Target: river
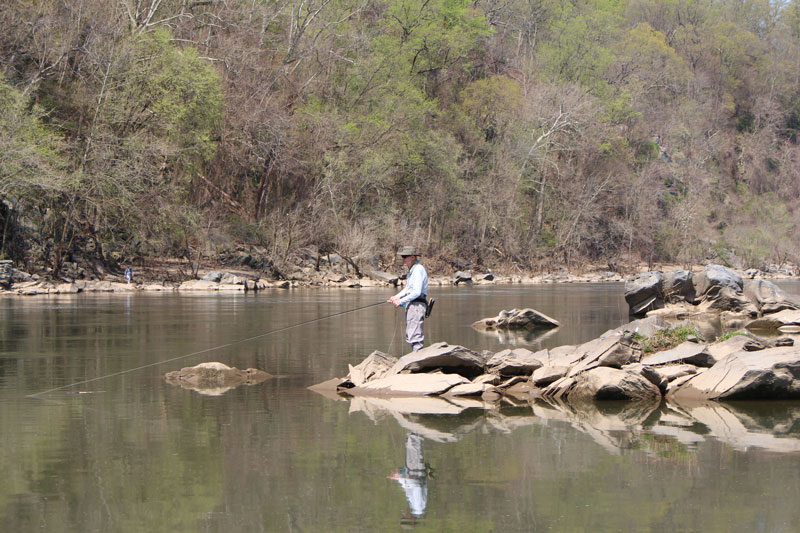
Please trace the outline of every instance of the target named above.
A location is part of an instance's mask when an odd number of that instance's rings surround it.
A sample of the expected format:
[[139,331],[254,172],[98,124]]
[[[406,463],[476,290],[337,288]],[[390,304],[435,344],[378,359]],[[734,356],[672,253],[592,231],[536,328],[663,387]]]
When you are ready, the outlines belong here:
[[[0,531],[391,531],[413,528],[423,531],[797,531],[800,517],[800,402],[774,402],[647,407],[608,403],[577,411],[565,406],[505,402],[490,411],[472,403],[350,401],[309,391],[310,385],[345,374],[375,348],[398,356],[405,353],[401,313],[388,304],[342,313],[385,300],[393,292],[380,289],[265,291],[257,294],[85,295],[0,299],[0,473]],[[530,286],[431,287],[437,305],[426,326],[426,342],[442,341],[495,352],[514,345],[537,349],[584,342],[628,321],[622,283]],[[261,385],[238,387],[213,397],[165,383],[163,373],[207,361],[218,361],[240,368],[257,367],[275,376]],[[473,331],[471,322],[516,307],[532,307],[560,321],[563,326],[544,336],[505,338]],[[782,283],[792,294],[800,294],[799,283]]]

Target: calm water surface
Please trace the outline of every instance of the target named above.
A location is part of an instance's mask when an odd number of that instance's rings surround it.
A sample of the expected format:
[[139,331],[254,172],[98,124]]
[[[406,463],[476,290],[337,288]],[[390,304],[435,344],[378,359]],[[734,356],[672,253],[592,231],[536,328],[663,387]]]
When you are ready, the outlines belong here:
[[[332,399],[307,390],[307,386],[344,374],[374,349],[404,355],[402,313],[387,304],[265,335],[276,330],[387,299],[391,290],[271,291],[254,295],[128,295],[13,298],[0,300],[0,472],[0,531],[391,531],[410,528],[434,531],[798,531],[800,521],[800,403],[633,406],[626,404],[604,404],[579,410],[565,406],[505,403],[490,411],[468,401],[458,405],[437,399],[397,402]],[[433,317],[426,324],[426,339],[495,351],[517,345],[537,349],[584,342],[628,321],[622,284],[431,288],[437,302]],[[239,368],[258,367],[276,376],[263,384],[209,396],[165,383],[163,373],[207,361],[220,361]],[[533,307],[561,321],[562,327],[542,337],[505,338],[473,331],[470,323],[512,307]],[[783,288],[800,295],[800,284],[787,283]]]

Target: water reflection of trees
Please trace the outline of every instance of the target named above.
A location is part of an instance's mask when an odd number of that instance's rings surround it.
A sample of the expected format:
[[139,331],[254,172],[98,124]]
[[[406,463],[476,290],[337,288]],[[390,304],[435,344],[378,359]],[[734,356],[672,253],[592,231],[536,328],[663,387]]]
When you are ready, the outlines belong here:
[[531,403],[517,404],[506,402],[495,404],[474,400],[421,397],[406,398],[358,397],[350,400],[350,413],[362,413],[374,421],[392,418],[407,431],[437,442],[455,442],[475,431],[511,432],[522,426],[564,423],[587,435],[609,452],[617,453],[635,449],[664,455],[667,442],[683,452],[691,453],[704,441],[712,439],[725,443],[737,450],[760,449],[779,453],[800,452],[800,402],[698,403],[676,403],[602,402],[575,404],[538,400]]

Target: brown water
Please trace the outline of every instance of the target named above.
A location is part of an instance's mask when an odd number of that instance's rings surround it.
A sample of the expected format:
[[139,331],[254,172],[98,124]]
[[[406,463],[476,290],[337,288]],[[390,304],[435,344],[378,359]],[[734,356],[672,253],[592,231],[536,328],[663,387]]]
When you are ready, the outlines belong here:
[[[273,291],[256,295],[84,295],[0,300],[0,473],[0,531],[391,531],[410,528],[434,531],[797,531],[800,520],[800,403],[635,406],[624,404],[604,404],[579,410],[565,406],[505,404],[490,411],[468,401],[460,405],[435,400],[395,402],[334,400],[307,390],[307,386],[345,373],[374,349],[404,354],[400,312],[386,304],[267,335],[263,333],[387,299],[390,290]],[[427,339],[496,351],[514,344],[534,349],[584,342],[628,320],[621,284],[430,289],[438,301],[427,327]],[[261,385],[235,389],[218,396],[206,396],[164,383],[163,373],[206,361],[264,369],[277,377]],[[533,307],[561,321],[562,327],[545,337],[503,339],[471,330],[470,322],[513,307]],[[797,295],[800,284],[783,285]]]

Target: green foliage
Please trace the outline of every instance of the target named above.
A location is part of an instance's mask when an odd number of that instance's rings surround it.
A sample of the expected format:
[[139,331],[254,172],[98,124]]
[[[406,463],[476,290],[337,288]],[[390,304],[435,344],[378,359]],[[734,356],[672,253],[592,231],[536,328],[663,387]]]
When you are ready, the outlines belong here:
[[206,62],[198,58],[197,51],[190,47],[179,49],[170,42],[171,35],[166,29],[159,29],[154,32],[143,34],[135,39],[127,65],[117,74],[118,82],[110,96],[115,114],[126,119],[122,121],[114,120],[111,124],[118,135],[128,137],[136,136],[144,130],[163,138],[175,146],[177,158],[187,162],[208,160],[213,156],[216,144],[213,138],[220,122],[222,109],[222,89],[219,74]]
[[64,178],[65,165],[60,151],[59,138],[54,129],[43,124],[44,111],[39,107],[31,104],[23,94],[11,86],[4,78],[0,76],[0,153],[0,194],[18,196],[46,194],[62,190],[68,181]]
[[674,347],[684,342],[691,336],[699,336],[699,334],[694,326],[685,325],[682,325],[671,328],[666,328],[659,330],[650,336],[645,336],[637,333],[634,337],[642,346],[645,353],[651,353],[666,350]]
[[738,336],[744,336],[746,337],[750,336],[746,333],[742,332],[729,332],[718,337],[717,342],[723,342],[731,338]]

